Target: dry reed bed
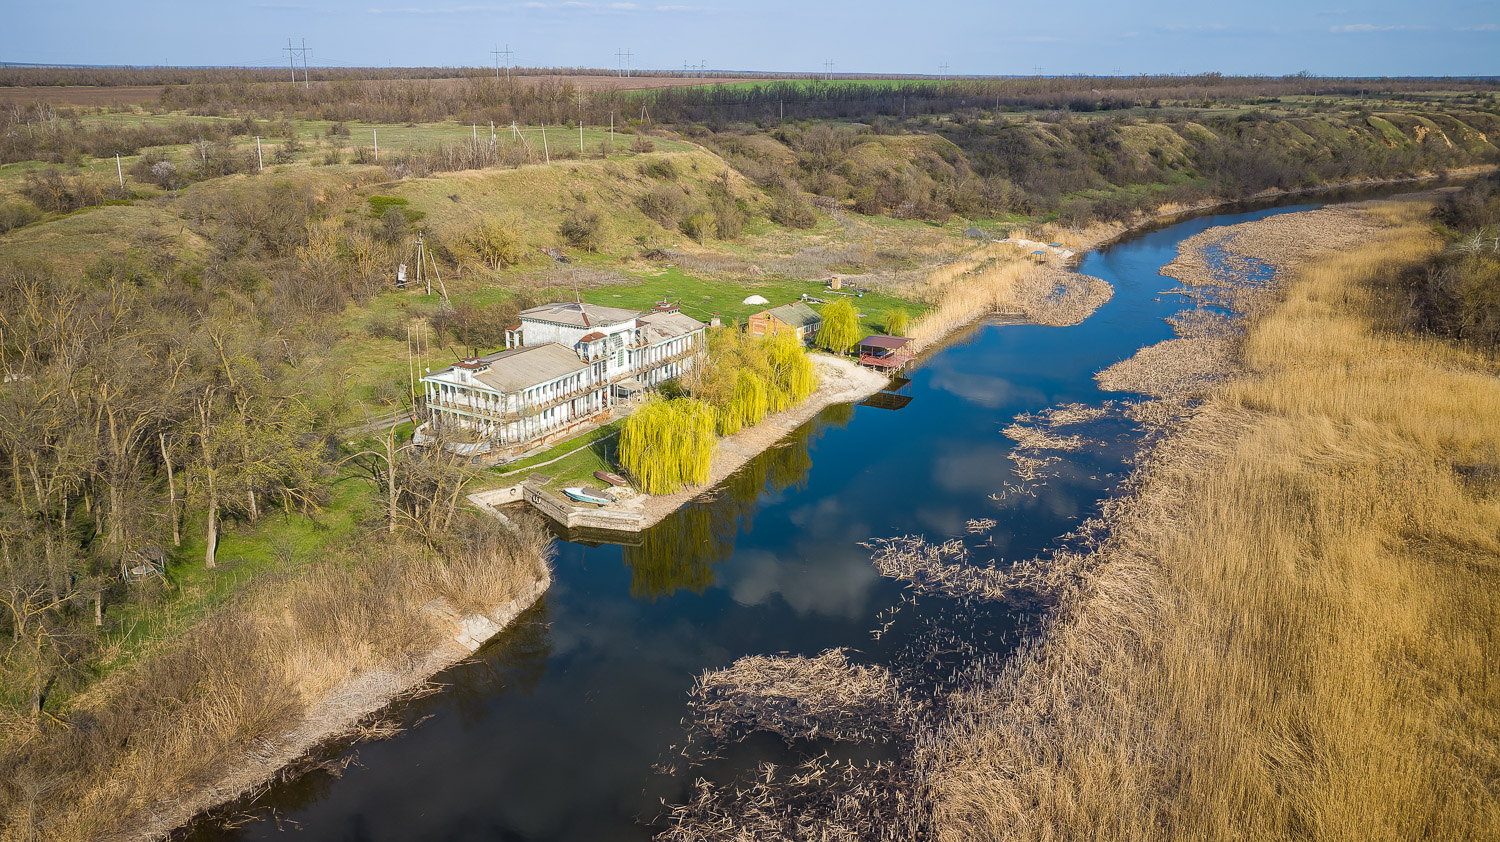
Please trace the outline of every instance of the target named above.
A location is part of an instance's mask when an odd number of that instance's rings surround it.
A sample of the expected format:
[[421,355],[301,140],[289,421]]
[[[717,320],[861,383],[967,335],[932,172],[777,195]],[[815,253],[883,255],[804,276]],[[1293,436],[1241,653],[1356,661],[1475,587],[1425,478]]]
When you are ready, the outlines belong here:
[[851,665],[843,649],[832,649],[816,657],[784,657],[750,656],[739,658],[729,668],[705,671],[696,681],[690,696],[694,726],[716,740],[733,740],[754,731],[772,732],[788,740],[822,738],[843,741],[884,741],[906,731],[916,716],[913,704],[900,689],[888,669],[878,665]]
[[726,669],[706,671],[694,684],[688,746],[681,752],[697,765],[716,759],[724,748],[757,732],[773,733],[788,741],[901,742],[903,760],[856,763],[831,757],[827,751],[786,769],[764,761],[756,778],[726,786],[701,778],[694,781],[692,796],[667,812],[668,829],[657,838],[679,842],[694,840],[908,840],[927,822],[916,794],[920,789],[910,759],[912,731],[925,719],[924,706],[913,701],[885,666],[851,664],[842,648],[813,657],[747,655]]
[[[918,749],[938,839],[965,840],[1107,838],[1130,840],[1271,839],[1493,839],[1500,834],[1500,682],[1494,681],[1500,619],[1500,383],[1493,362],[1432,340],[1380,333],[1385,282],[1435,248],[1419,208],[1389,203],[1344,214],[1295,214],[1243,225],[1235,247],[1277,264],[1288,284],[1279,303],[1259,308],[1241,345],[1244,373],[1224,383],[1154,451],[1131,497],[1109,508],[1110,536],[1071,579],[1055,577],[1061,605],[1040,633],[1003,667],[981,668],[972,687],[949,698],[953,713]],[[1362,244],[1335,252],[1288,244],[1299,223],[1338,224],[1363,223]]]
[[235,604],[221,608],[127,672],[111,676],[74,708],[67,730],[11,733],[0,756],[1,840],[158,839],[205,810],[260,784],[321,741],[336,739],[359,727],[359,719],[468,653],[447,637],[453,631],[423,607],[438,597],[460,611],[489,610],[538,594],[537,582],[549,580],[550,535],[535,518],[519,519],[516,533],[502,533],[476,514],[462,555],[437,556],[400,541],[315,563],[297,573],[261,583]]

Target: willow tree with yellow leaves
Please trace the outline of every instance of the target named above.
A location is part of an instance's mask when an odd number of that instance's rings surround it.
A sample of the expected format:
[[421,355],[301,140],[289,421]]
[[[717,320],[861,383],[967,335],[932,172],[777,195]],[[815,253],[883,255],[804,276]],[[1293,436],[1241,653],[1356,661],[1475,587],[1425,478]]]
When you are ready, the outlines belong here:
[[858,314],[854,306],[847,299],[840,299],[826,305],[822,312],[822,323],[818,329],[816,341],[819,346],[837,354],[844,354],[860,340]]
[[714,409],[705,402],[689,398],[666,399],[652,398],[628,417],[621,430],[618,447],[620,466],[634,478],[640,491],[655,495],[673,493],[688,484],[702,484],[708,481],[716,445]]
[[753,336],[728,328],[710,331],[707,361],[694,369],[684,385],[691,394],[716,410],[716,430],[720,436],[731,435],[760,422],[770,413],[783,411],[807,398],[817,387],[816,371],[804,348],[792,332],[779,332],[764,336]]

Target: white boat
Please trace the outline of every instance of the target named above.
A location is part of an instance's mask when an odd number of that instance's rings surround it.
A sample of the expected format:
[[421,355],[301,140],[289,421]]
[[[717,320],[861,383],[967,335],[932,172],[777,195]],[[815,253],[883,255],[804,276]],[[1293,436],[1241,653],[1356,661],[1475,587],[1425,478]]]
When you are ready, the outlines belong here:
[[563,493],[569,498],[575,501],[580,502],[591,503],[599,505],[607,505],[614,501],[609,499],[595,495],[586,489],[579,487],[562,488]]

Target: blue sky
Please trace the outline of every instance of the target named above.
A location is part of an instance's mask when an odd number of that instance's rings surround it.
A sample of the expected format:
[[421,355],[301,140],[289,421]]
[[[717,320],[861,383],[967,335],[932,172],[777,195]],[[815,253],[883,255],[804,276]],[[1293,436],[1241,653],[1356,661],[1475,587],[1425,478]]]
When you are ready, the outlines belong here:
[[75,0],[7,0],[0,18],[0,61],[65,63],[285,65],[287,37],[308,41],[313,65],[364,66],[489,65],[496,45],[514,50],[512,61],[519,65],[615,67],[617,50],[629,50],[636,68],[680,69],[685,61],[723,69],[819,71],[831,60],[836,72],[940,73],[944,63],[953,74],[1086,74],[1200,72],[1344,75],[1500,75],[1500,3],[1445,0],[1352,3],[1281,0],[1224,5],[1176,0],[1132,4],[1111,0],[1061,0],[1049,3],[865,0],[739,2],[735,0],[281,0],[138,0],[128,3]]

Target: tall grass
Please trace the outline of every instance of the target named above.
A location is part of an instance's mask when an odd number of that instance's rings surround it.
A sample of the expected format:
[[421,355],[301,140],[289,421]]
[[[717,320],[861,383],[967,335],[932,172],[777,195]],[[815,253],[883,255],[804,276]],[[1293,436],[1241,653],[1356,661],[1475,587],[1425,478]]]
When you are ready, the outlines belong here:
[[527,591],[547,570],[551,539],[542,524],[522,517],[514,533],[501,532],[488,518],[472,513],[455,531],[453,552],[434,554],[406,541],[380,543],[334,556],[285,578],[260,584],[240,602],[217,610],[175,642],[129,671],[115,674],[72,710],[67,728],[9,733],[0,745],[0,840],[88,840],[137,837],[170,830],[178,801],[204,806],[195,796],[243,769],[253,781],[256,757],[276,758],[289,734],[302,727],[309,716],[339,719],[327,702],[351,683],[375,677],[395,686],[399,674],[424,659],[446,632],[424,605],[441,596],[459,611],[492,611]]
[[1281,302],[1251,324],[1244,349],[1245,373],[1218,391],[1185,429],[1173,435],[1107,544],[1065,598],[1049,628],[1005,667],[954,700],[955,714],[924,746],[940,839],[1317,840],[1378,839],[1492,839],[1500,837],[1500,635],[1500,386],[1492,362],[1438,341],[1383,332],[1394,297],[1385,284],[1435,249],[1416,210],[1385,209],[1390,229],[1358,250],[1319,258],[1299,269]]

